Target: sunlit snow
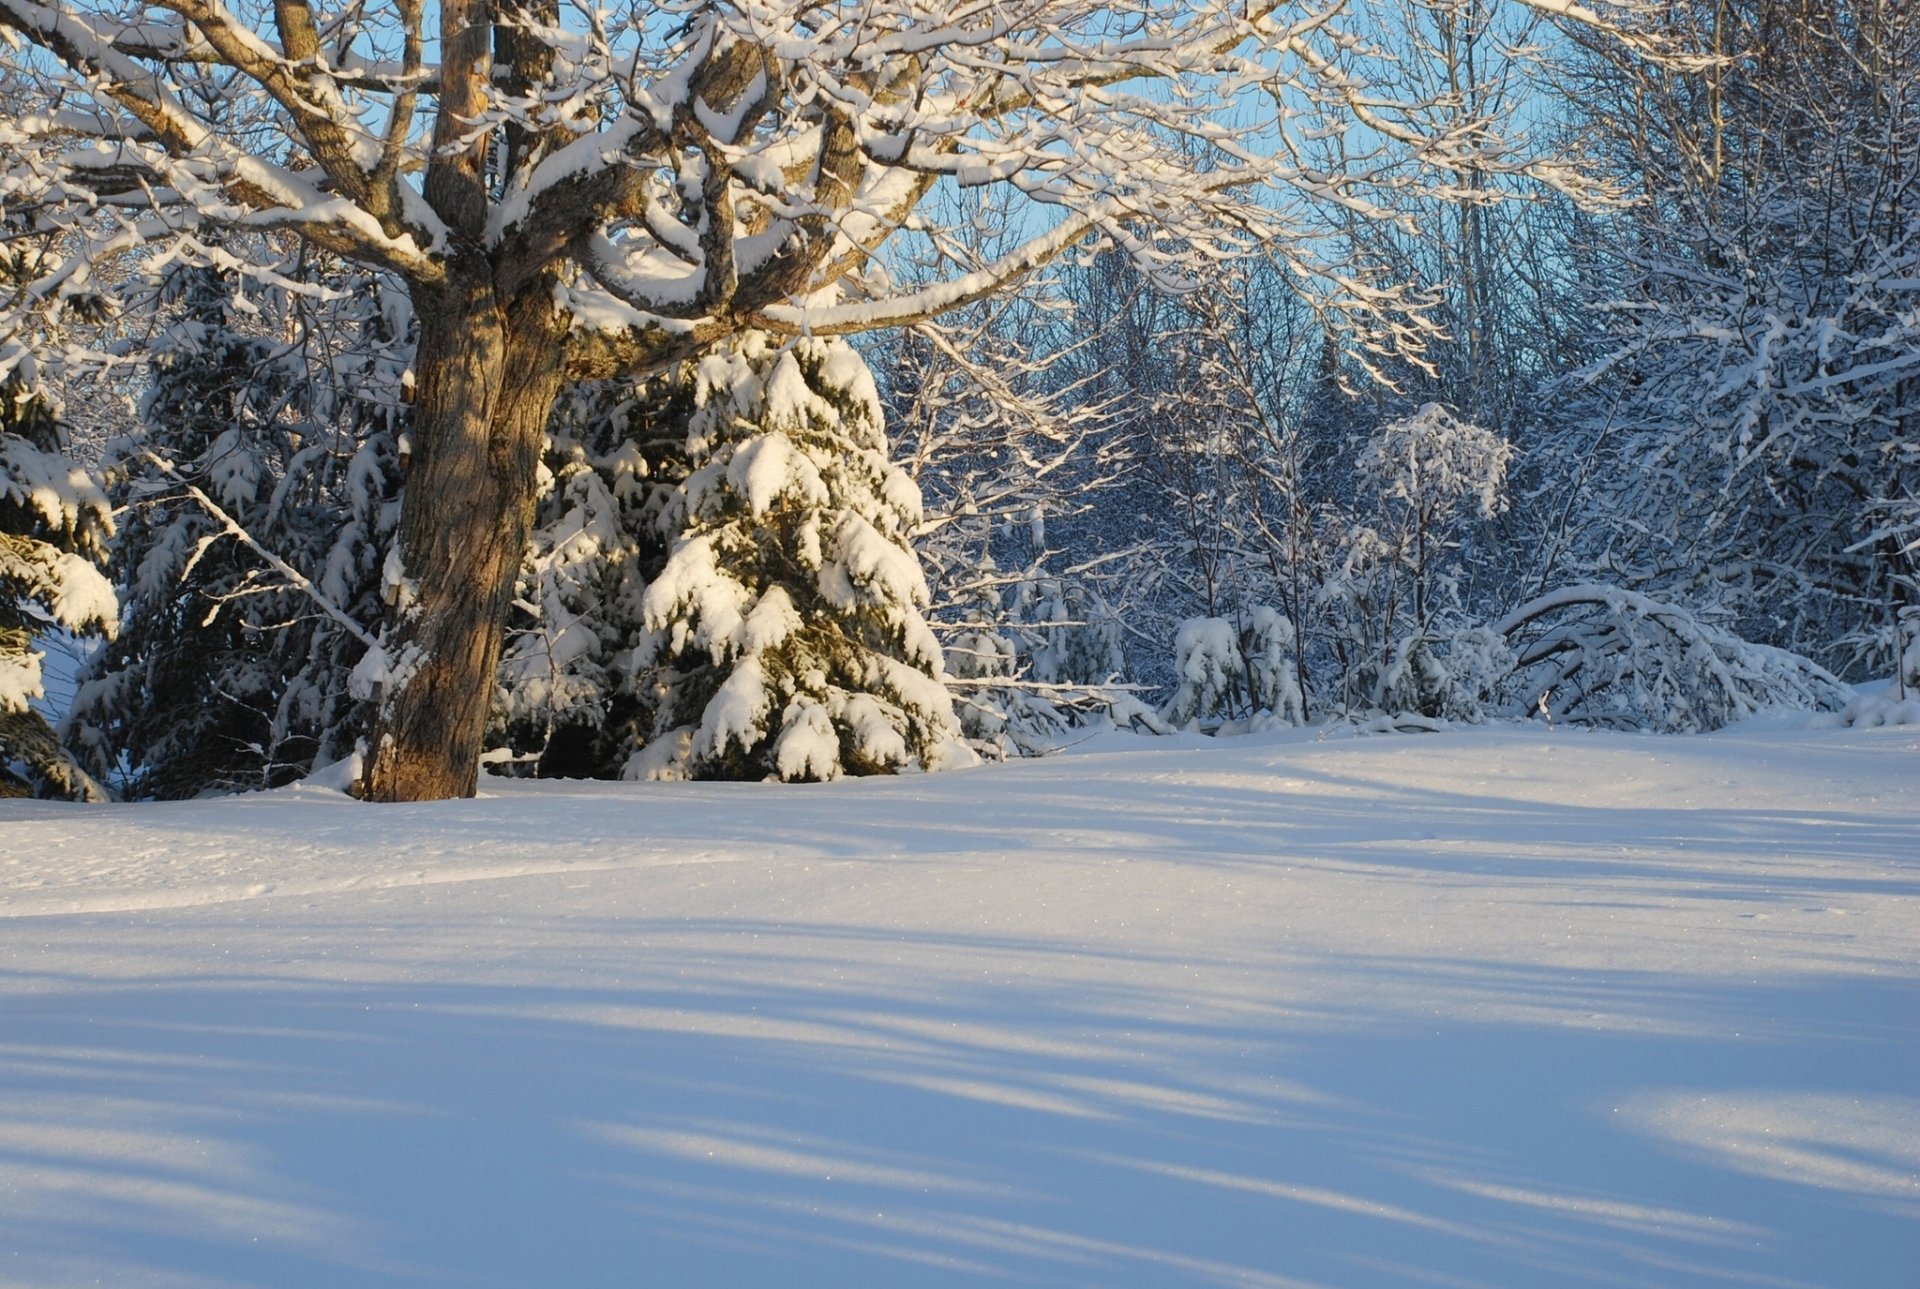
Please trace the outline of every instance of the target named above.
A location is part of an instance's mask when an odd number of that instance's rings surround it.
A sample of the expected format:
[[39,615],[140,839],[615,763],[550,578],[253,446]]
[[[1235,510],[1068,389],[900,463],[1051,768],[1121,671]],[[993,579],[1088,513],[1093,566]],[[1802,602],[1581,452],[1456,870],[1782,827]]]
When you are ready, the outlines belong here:
[[369,808],[317,787],[193,803],[102,807],[0,801],[0,1286],[299,1286],[1901,1286],[1920,1278],[1920,727],[1802,731],[1753,725],[1691,738],[1513,730],[1319,741],[1300,731],[1225,740],[1109,736],[1048,760],[820,786],[490,783],[477,802]]

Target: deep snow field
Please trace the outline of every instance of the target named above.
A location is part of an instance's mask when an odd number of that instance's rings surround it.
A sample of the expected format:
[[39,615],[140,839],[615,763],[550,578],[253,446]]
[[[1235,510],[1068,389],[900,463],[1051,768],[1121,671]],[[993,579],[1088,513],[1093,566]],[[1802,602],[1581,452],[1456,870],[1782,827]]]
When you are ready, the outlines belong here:
[[479,802],[369,808],[315,786],[194,804],[101,807],[0,801],[0,1286],[418,1286],[583,1289],[600,1286],[1920,1286],[1920,729],[1810,730],[1752,726],[1690,739],[1517,729],[1321,741],[1301,732],[1226,740],[1104,738],[1055,758],[946,774],[815,786],[533,784],[493,780]]

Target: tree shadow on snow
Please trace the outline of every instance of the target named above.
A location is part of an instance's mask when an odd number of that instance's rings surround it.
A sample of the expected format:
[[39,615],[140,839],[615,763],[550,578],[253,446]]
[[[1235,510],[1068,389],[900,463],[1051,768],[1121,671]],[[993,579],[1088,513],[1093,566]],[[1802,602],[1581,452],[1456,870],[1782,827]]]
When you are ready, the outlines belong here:
[[[1910,1130],[1914,1068],[1914,973],[1755,982],[1626,969],[1566,973],[1480,960],[1377,956],[1323,961],[1311,1005],[1256,980],[1229,956],[1129,954],[1128,970],[1046,937],[885,934],[850,926],[568,918],[537,930],[539,943],[582,946],[573,980],[564,953],[480,969],[409,954],[404,926],[326,979],[303,960],[247,978],[160,977],[8,989],[0,1006],[0,1283],[202,1286],[1213,1285],[1878,1285],[1910,1281],[1919,1198]],[[239,904],[177,927],[216,945],[249,917]],[[111,929],[68,924],[79,939]]]

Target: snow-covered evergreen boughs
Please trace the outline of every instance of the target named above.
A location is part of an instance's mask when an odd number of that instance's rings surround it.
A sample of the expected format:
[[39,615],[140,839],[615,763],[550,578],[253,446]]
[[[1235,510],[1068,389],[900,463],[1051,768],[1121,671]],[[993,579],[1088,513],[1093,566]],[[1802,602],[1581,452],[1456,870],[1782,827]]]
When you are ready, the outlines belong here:
[[43,794],[97,800],[101,791],[63,752],[32,701],[43,697],[42,652],[34,648],[36,634],[52,625],[83,635],[111,634],[118,618],[114,589],[99,569],[113,525],[107,498],[98,484],[65,455],[57,418],[45,396],[14,378],[0,384],[0,791],[12,782]]
[[645,636],[641,599],[685,523],[685,433],[692,392],[661,380],[583,388],[557,408],[544,459],[541,494],[498,675],[495,740],[505,744],[490,756],[531,764],[542,776],[615,777],[650,733],[648,697],[636,683],[632,652]]
[[30,700],[41,697],[39,655],[28,647],[33,630],[19,605],[31,602],[37,620],[78,633],[110,632],[118,615],[114,591],[98,566],[112,528],[109,503],[99,484],[62,452],[57,421],[43,398],[10,382],[0,389],[0,712],[25,711]]
[[1303,718],[1303,702],[1297,678],[1296,632],[1289,618],[1269,606],[1256,606],[1238,621],[1219,617],[1190,618],[1178,625],[1175,638],[1175,672],[1179,682],[1160,714],[1169,725],[1184,728],[1219,727],[1228,722],[1251,721],[1254,729],[1274,723],[1299,724]]
[[1304,720],[1303,696],[1298,680],[1296,631],[1290,620],[1271,606],[1257,606],[1248,614],[1242,634],[1242,652],[1250,693],[1250,704],[1256,713],[1265,711],[1284,723],[1299,724]]
[[[264,293],[248,299],[234,279],[212,268],[181,268],[167,281],[140,428],[108,452],[117,497],[126,507],[112,560],[128,609],[120,638],[94,656],[67,722],[68,736],[99,775],[126,773],[129,795],[168,797],[277,785],[350,751],[355,735],[350,677],[381,614],[380,574],[397,514],[397,436],[406,353],[406,301],[361,275],[340,272],[324,301]],[[296,571],[305,584],[295,584],[273,559]]]
[[965,760],[938,647],[924,617],[928,589],[907,540],[921,510],[918,490],[887,458],[879,401],[864,360],[843,341],[803,339],[784,345],[753,333],[700,361],[690,373],[696,407],[688,428],[687,527],[642,602],[650,636],[633,661],[651,680],[659,704],[654,739],[631,763],[631,774],[822,780],[848,773],[882,773]]

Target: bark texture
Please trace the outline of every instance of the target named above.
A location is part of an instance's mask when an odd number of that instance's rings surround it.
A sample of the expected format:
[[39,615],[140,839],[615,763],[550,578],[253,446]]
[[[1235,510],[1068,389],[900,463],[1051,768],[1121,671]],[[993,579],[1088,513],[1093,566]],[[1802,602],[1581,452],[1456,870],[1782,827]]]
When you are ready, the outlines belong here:
[[400,547],[405,579],[387,649],[394,666],[372,734],[361,786],[362,797],[374,801],[417,801],[474,795],[508,609],[530,531],[544,430],[559,388],[564,321],[551,306],[551,284],[542,279],[503,303],[486,276],[460,278],[421,299],[413,452],[402,505]]

